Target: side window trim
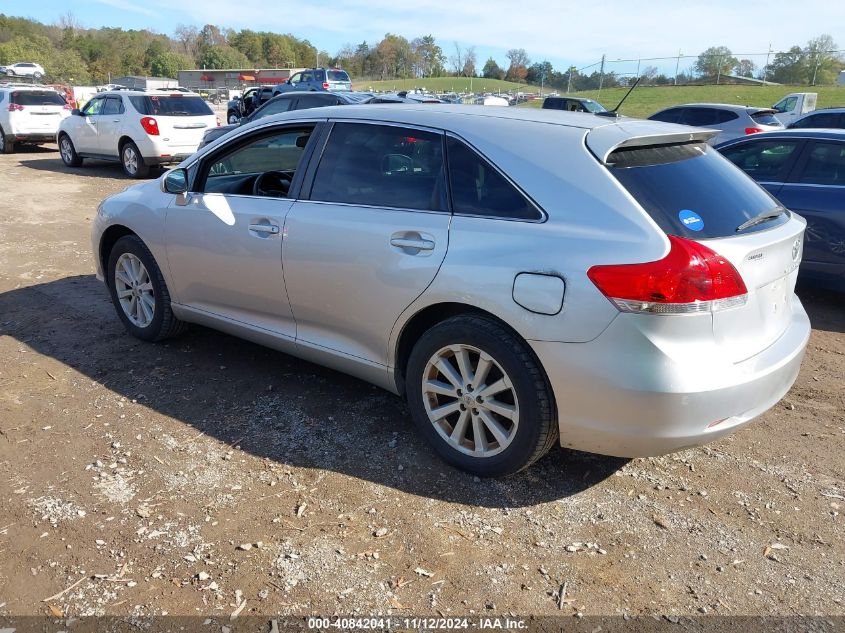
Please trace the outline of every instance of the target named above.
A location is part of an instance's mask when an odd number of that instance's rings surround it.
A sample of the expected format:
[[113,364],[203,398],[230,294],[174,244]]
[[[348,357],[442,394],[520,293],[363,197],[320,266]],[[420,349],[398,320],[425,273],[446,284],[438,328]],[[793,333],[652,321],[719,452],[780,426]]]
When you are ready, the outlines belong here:
[[[298,200],[305,200],[320,204],[326,204],[384,209],[409,211],[421,213],[452,214],[451,201],[448,186],[448,174],[447,159],[445,151],[445,135],[444,130],[430,127],[391,121],[352,119],[341,118],[328,121],[322,136],[314,146],[314,150]],[[316,200],[311,200],[311,197],[315,176],[332,131],[337,123],[365,124],[371,125],[395,127],[437,134],[441,137],[443,160],[443,175],[446,180],[447,193],[446,198],[447,210],[430,210],[380,205],[365,205],[337,202],[327,202]]]
[[306,168],[310,166],[310,160],[313,155],[313,149],[325,126],[325,119],[310,120],[293,121],[287,122],[283,125],[269,126],[263,126],[239,138],[235,144],[228,143],[212,152],[203,156],[194,163],[188,166],[188,170],[196,165],[196,172],[190,183],[190,192],[200,194],[205,193],[197,190],[205,187],[205,181],[208,176],[208,170],[221,155],[228,154],[263,138],[274,136],[289,130],[293,130],[306,126],[313,126],[311,137],[305,149],[289,189],[287,200],[298,200]]
[[[446,131],[445,135],[463,144],[499,175],[537,211],[540,217],[536,219],[513,218],[480,214],[458,214],[462,217],[474,217],[513,222],[544,223],[548,220],[548,215],[541,205],[540,205],[492,161],[468,141],[454,132]],[[444,162],[447,174],[447,186],[450,212],[454,213],[452,201],[451,175],[449,171],[449,159],[444,147]]]

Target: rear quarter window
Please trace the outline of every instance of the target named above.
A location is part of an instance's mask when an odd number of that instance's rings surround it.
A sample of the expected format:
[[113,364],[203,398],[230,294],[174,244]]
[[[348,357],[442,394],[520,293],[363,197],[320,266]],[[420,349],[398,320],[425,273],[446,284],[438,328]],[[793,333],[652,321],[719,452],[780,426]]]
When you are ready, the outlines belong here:
[[[737,234],[737,228],[749,219],[780,206],[778,202],[744,173],[719,154],[716,150],[703,143],[656,146],[615,150],[608,159],[608,170],[637,201],[666,234],[697,239],[719,238]],[[787,221],[789,215],[783,214],[742,231],[748,233],[771,228]]]
[[213,112],[206,102],[199,96],[165,95],[136,95],[128,97],[132,105],[140,114],[151,116],[206,116],[213,115]]

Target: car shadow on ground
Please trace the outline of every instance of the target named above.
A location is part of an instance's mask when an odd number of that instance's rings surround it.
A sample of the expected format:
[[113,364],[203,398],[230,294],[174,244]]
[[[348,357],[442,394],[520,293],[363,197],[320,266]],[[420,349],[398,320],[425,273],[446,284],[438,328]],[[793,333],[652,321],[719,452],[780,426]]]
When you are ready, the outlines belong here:
[[124,178],[128,184],[140,183],[153,178],[157,178],[163,172],[157,167],[151,168],[149,179],[130,179],[124,175],[121,165],[117,162],[86,159],[82,166],[74,168],[67,167],[56,152],[56,158],[52,160],[20,160],[20,166],[39,171],[60,172],[82,177],[106,178],[111,179]]
[[403,399],[343,374],[206,328],[192,327],[184,336],[159,344],[142,343],[127,334],[117,318],[105,288],[91,275],[80,275],[0,293],[0,336],[7,334],[38,353],[53,358],[117,394],[191,426],[199,432],[263,458],[298,467],[326,469],[421,496],[458,503],[491,507],[523,507],[564,498],[596,485],[617,472],[628,460],[598,456],[556,448],[525,472],[506,478],[481,482],[444,464],[415,433]]
[[808,314],[813,328],[835,333],[845,333],[845,293],[836,292],[810,283],[800,282],[796,291]]

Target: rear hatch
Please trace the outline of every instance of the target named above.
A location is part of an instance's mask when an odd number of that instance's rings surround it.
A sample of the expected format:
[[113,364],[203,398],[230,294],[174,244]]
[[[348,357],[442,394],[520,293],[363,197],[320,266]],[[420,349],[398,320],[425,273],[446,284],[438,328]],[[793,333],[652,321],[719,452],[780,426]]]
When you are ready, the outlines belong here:
[[48,134],[55,134],[58,130],[59,124],[62,119],[69,115],[69,108],[63,96],[52,90],[23,90],[11,92],[8,109],[12,131],[17,134],[27,133]]
[[172,93],[168,94],[153,94],[129,96],[130,102],[140,115],[155,119],[159,132],[160,139],[168,148],[172,154],[191,154],[196,151],[206,130],[217,126],[217,117],[205,101],[200,96],[181,93]]
[[753,125],[761,131],[769,131],[783,129],[785,125],[776,117],[777,111],[773,109],[748,108],[747,112],[753,123]]
[[330,69],[326,71],[326,83],[327,81],[329,91],[352,91],[352,85],[350,77],[345,71],[338,69]]
[[610,152],[606,160],[607,168],[666,234],[691,240],[704,245],[732,264],[739,273],[747,289],[747,298],[743,303],[712,312],[714,338],[733,362],[740,362],[764,350],[777,340],[791,321],[793,294],[801,255],[805,222],[793,215],[756,183],[702,140],[692,140],[687,142],[626,147]]

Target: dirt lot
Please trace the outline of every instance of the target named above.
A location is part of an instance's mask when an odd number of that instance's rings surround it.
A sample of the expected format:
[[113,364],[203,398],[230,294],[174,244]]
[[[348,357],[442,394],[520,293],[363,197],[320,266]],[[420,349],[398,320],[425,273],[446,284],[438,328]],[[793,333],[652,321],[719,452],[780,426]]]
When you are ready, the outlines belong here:
[[787,398],[750,427],[714,445],[660,458],[627,461],[556,450],[527,472],[501,481],[480,481],[445,467],[415,436],[402,400],[354,379],[200,327],[165,345],[144,344],[126,335],[92,269],[88,227],[98,201],[128,185],[117,166],[99,164],[69,173],[52,146],[0,158],[0,615],[47,614],[192,615],[340,613],[457,614],[845,614],[845,298],[800,288],[815,327],[801,375]]

